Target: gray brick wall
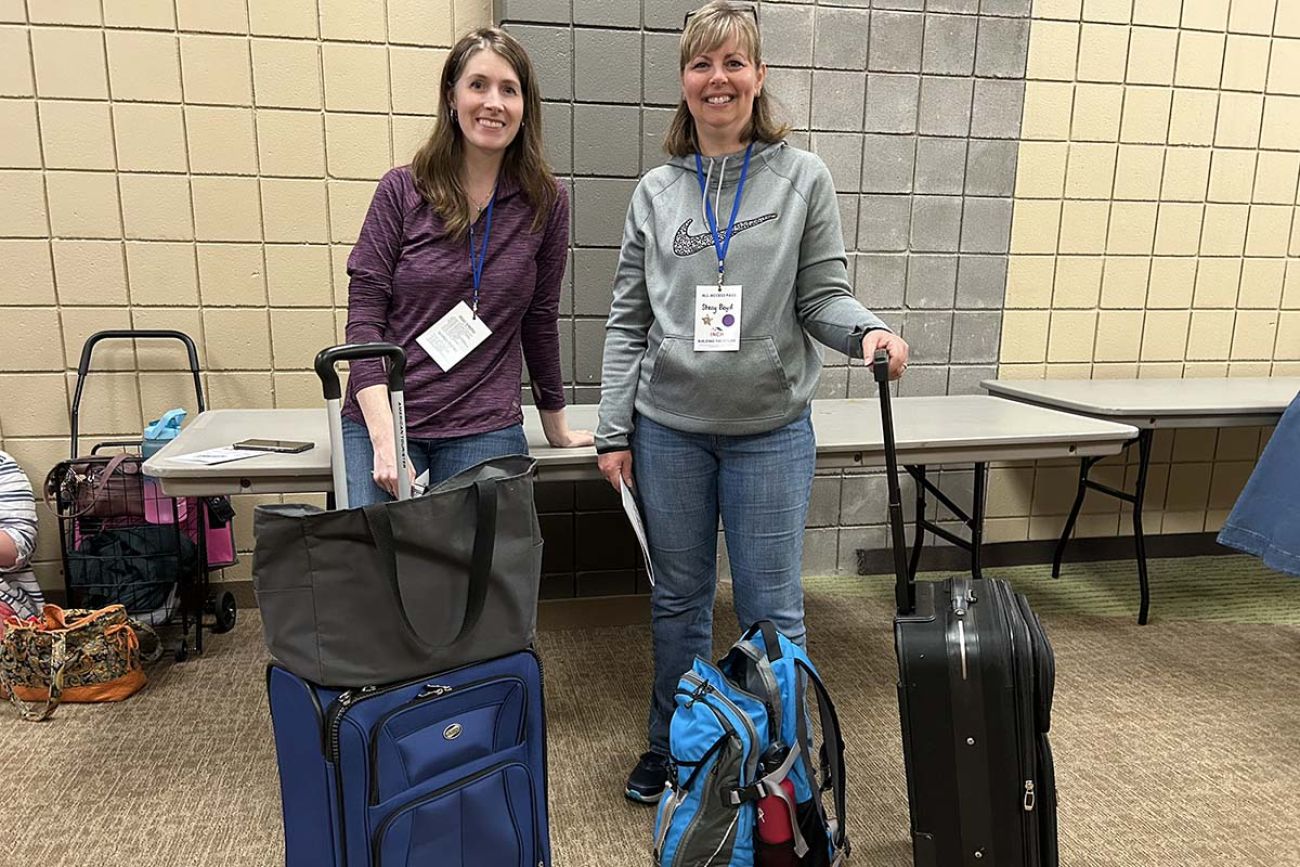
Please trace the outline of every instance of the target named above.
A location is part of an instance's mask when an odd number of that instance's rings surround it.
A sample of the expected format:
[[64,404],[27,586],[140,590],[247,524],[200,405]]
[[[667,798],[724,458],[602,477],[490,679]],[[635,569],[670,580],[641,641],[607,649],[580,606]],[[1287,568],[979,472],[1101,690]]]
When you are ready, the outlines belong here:
[[[763,0],[758,8],[769,69],[768,88],[794,131],[791,143],[812,149],[826,161],[836,185],[855,293],[910,341],[914,361],[899,389],[903,395],[975,393],[979,379],[994,376],[999,341],[1028,40],[1030,0]],[[640,174],[663,161],[659,141],[680,95],[675,48],[683,14],[700,4],[694,0],[496,0],[496,19],[525,43],[537,67],[544,99],[548,157],[573,191],[573,258],[561,328],[571,400],[597,402],[605,316],[627,202]],[[544,498],[548,544],[546,593],[553,596],[640,592],[646,588],[611,492],[596,484],[556,486]],[[883,489],[877,476],[820,475],[815,486],[805,553],[805,572],[854,571],[857,549],[883,546]],[[828,349],[819,397],[869,397],[872,386],[862,367],[849,368],[843,355]],[[945,472],[943,486],[969,498],[969,477]]]

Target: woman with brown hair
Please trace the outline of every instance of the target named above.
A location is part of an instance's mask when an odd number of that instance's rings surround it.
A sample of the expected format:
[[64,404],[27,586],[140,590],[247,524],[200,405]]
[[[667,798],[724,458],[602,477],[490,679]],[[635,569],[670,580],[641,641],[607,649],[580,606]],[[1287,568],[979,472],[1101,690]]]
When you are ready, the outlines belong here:
[[816,155],[789,146],[764,93],[765,77],[755,5],[714,0],[686,17],[679,53],[682,98],[664,143],[670,161],[642,177],[629,208],[606,333],[597,444],[602,475],[615,487],[634,486],[641,508],[655,581],[651,594],[654,661],[648,745],[626,781],[627,798],[656,803],[665,788],[674,688],[695,657],[710,658],[719,519],[724,527],[736,614],[742,628],[766,618],[799,645],[805,642],[800,560],[816,452],[809,409],[822,364],[817,342],[859,359],[885,348],[895,378],[906,366],[908,345],[853,296],[835,194],[829,170]]
[[[541,102],[531,61],[518,41],[500,29],[487,26],[465,35],[450,51],[439,82],[439,112],[432,134],[409,165],[392,169],[381,180],[349,260],[348,342],[392,342],[406,349],[406,416],[413,475],[429,469],[431,485],[490,457],[527,452],[520,400],[521,364],[526,359],[547,442],[564,448],[591,444],[590,432],[569,429],[565,419],[557,324],[559,295],[567,257],[569,210],[566,189],[555,181],[542,156]],[[394,428],[379,360],[353,363],[343,413],[349,503],[356,507],[384,500],[396,493]]]

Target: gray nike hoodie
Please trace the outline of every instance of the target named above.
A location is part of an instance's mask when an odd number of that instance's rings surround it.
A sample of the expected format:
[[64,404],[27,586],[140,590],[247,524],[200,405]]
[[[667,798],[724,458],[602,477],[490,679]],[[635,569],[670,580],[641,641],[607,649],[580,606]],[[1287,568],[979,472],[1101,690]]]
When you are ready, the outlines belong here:
[[[818,156],[788,145],[757,142],[754,147],[726,263],[726,284],[741,284],[740,350],[699,352],[693,349],[696,284],[716,285],[718,261],[692,156],[676,158],[646,174],[637,186],[628,211],[606,333],[596,446],[599,453],[627,449],[636,413],[681,431],[733,435],[762,433],[790,423],[805,410],[813,396],[823,360],[814,340],[860,359],[862,334],[886,325],[852,296],[838,210],[830,173]],[[729,218],[743,162],[742,152],[703,160],[720,237]]]

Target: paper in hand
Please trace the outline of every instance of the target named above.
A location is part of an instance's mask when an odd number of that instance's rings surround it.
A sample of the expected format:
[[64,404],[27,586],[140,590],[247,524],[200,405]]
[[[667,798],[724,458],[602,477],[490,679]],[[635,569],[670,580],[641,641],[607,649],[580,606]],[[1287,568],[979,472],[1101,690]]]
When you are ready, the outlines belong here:
[[623,507],[639,543],[645,564],[649,582],[653,587],[655,583],[651,559],[641,518],[633,494],[620,477],[619,491]]

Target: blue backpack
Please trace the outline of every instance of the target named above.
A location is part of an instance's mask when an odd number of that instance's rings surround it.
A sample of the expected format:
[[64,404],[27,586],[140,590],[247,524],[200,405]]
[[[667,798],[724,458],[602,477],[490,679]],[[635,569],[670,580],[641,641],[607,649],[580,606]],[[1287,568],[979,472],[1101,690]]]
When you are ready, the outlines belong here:
[[[658,806],[653,847],[654,863],[660,867],[760,867],[771,864],[822,867],[837,865],[850,853],[845,833],[844,747],[833,704],[806,651],[781,634],[770,621],[760,621],[750,628],[717,665],[698,658],[678,683],[670,729],[669,785]],[[786,809],[793,841],[777,847],[759,840],[760,810]],[[805,699],[808,684],[815,690],[822,732],[817,767]],[[823,791],[832,790],[835,816],[827,816],[822,801]]]

